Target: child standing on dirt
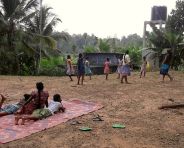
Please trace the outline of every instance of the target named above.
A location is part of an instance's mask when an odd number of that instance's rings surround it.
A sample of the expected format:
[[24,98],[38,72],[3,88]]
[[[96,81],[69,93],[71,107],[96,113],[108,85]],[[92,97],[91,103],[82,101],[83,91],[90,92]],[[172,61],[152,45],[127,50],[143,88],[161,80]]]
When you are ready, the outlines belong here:
[[168,51],[167,49],[167,54],[165,56],[160,69],[160,74],[162,75],[162,79],[163,83],[164,81],[165,76],[168,76],[171,82],[173,79],[169,73],[169,70],[172,58],[172,53],[170,49]]
[[128,75],[129,77],[131,73],[130,70],[130,65],[131,61],[130,60],[129,52],[128,49],[125,53],[125,55],[123,55],[122,63],[121,72],[121,82],[122,84],[124,79],[125,79],[125,83],[128,84],[129,84],[128,79]]
[[80,81],[81,76],[82,77],[81,84],[83,85],[84,78],[85,72],[85,68],[83,58],[83,56],[80,52],[77,64],[78,74],[78,81],[77,85],[79,85]]
[[145,55],[143,58],[143,62],[141,66],[140,79],[142,76],[142,74],[144,78],[146,75],[146,69],[147,63]]
[[110,62],[109,58],[107,58],[104,64],[104,73],[106,76],[106,80],[108,80],[108,76],[110,72]]
[[73,81],[72,76],[74,74],[74,70],[72,64],[71,56],[69,55],[67,55],[67,72],[66,73],[69,77],[71,81]]
[[90,77],[90,81],[91,79],[92,72],[90,68],[90,64],[88,60],[88,57],[86,57],[85,64],[85,75],[89,76]]

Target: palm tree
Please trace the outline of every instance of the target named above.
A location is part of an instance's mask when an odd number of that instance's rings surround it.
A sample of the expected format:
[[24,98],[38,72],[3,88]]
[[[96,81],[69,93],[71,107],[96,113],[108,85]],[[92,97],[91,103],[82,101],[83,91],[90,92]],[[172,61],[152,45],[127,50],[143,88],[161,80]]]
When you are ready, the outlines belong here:
[[43,55],[47,56],[47,53],[45,49],[49,48],[47,47],[49,46],[43,46],[47,44],[42,43],[45,42],[50,45],[49,47],[55,48],[55,41],[54,39],[50,37],[52,35],[53,29],[57,24],[58,23],[62,21],[53,13],[49,11],[53,8],[45,6],[44,6],[40,8],[40,11],[38,8],[34,17],[27,20],[26,25],[26,31],[27,31],[32,34],[37,34],[35,35],[39,36],[40,40],[39,39],[40,44],[35,44],[36,54],[36,64],[38,69],[41,58],[42,53]]
[[[33,16],[36,13],[30,10],[33,10],[38,5],[37,0],[0,0],[0,37],[2,42],[3,40],[3,47],[1,47],[1,55],[5,55],[2,57],[5,62],[6,60],[9,67],[9,73],[17,73],[18,71],[18,56],[17,58],[18,53],[16,49],[15,50],[16,46],[17,40],[16,42],[17,32],[21,26],[22,27],[26,20]],[[12,67],[9,65],[13,65]]]
[[[53,8],[45,6],[44,6],[41,8],[41,10],[37,10],[36,15],[27,22],[27,29],[29,32],[36,33],[41,35],[48,36],[52,34],[53,30],[54,27],[60,22],[62,21],[56,16],[57,15],[49,11]],[[39,12],[41,11],[41,13]],[[40,16],[41,15],[43,16]]]
[[[29,56],[36,58],[33,60],[37,61],[35,65],[38,65],[37,57],[39,57],[39,53],[35,47],[40,41],[47,43],[48,47],[54,48],[55,46],[55,42],[51,37],[42,35],[42,34],[35,32],[28,31],[28,23],[29,25],[31,19],[36,15],[37,15],[39,10],[37,8],[38,4],[37,0],[0,0],[0,35],[4,42],[3,46],[5,47],[6,45],[6,50],[0,51],[7,53],[3,55],[7,56],[4,59],[5,61],[9,59],[8,65],[14,65],[12,71],[8,71],[13,74],[14,74],[18,72],[20,67],[19,66],[19,57],[20,53],[27,53],[31,54]],[[45,27],[45,30],[50,30],[51,22],[49,26],[49,23],[47,29]],[[36,70],[39,66],[34,66]],[[8,54],[8,52],[10,53],[12,54]]]
[[[36,12],[29,11],[33,9],[38,6],[37,0],[0,0],[1,7],[0,14],[1,21],[2,21],[7,25],[3,27],[6,27],[6,32],[4,31],[7,35],[8,46],[10,50],[13,50],[13,36],[15,32],[22,24],[26,22],[26,20],[33,16]],[[2,30],[1,31],[2,33]]]

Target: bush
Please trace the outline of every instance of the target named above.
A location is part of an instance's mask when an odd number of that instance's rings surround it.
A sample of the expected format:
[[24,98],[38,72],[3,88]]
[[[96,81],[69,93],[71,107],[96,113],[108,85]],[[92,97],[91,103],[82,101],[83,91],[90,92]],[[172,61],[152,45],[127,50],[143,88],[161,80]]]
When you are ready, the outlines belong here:
[[46,69],[48,68],[44,69],[46,68],[41,68],[39,74],[39,75],[48,76],[62,76],[66,75],[65,69],[58,67],[56,67],[52,69]]
[[65,63],[64,57],[60,56],[61,57],[50,57],[49,59],[43,58],[41,60],[40,64],[41,68],[46,69],[51,69],[59,65],[64,65]]
[[[45,58],[41,59],[40,68],[41,66],[39,73],[39,75],[52,76],[62,76],[66,75],[66,60],[65,56],[61,56],[57,57],[51,57],[48,59]],[[77,57],[75,55],[71,55],[71,57],[74,65],[75,64],[77,63]]]

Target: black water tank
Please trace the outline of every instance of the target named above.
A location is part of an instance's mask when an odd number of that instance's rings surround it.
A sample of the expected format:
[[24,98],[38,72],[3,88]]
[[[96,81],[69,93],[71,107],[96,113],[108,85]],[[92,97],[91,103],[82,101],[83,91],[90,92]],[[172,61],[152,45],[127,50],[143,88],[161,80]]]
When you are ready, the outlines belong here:
[[151,19],[152,21],[157,20],[161,20],[166,21],[167,17],[167,7],[165,6],[156,6],[152,7]]

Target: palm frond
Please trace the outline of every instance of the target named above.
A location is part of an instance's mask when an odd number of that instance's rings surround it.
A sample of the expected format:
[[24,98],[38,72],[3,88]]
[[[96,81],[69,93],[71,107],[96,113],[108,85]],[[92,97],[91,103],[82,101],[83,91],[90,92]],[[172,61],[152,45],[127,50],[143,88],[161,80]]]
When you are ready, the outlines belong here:
[[33,48],[23,40],[22,39],[22,44],[24,48],[21,49],[24,49],[24,52],[29,52],[30,55],[34,55],[36,53],[36,49]]
[[13,14],[20,3],[20,1],[18,0],[1,0],[2,8],[4,12],[4,16],[5,20],[6,20],[12,16],[12,14]]
[[55,27],[57,23],[62,22],[59,18],[54,17],[50,22],[45,28],[43,31],[43,35],[50,35],[53,31],[53,27]]
[[34,11],[36,12],[33,12],[26,16],[22,19],[21,18],[20,22],[30,22],[31,21],[31,17],[32,19],[38,12],[39,11]]
[[24,11],[28,11],[33,8],[36,8],[38,5],[38,0],[30,0],[25,6],[23,10]]

